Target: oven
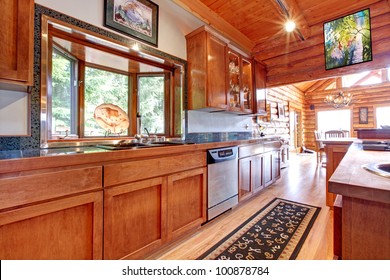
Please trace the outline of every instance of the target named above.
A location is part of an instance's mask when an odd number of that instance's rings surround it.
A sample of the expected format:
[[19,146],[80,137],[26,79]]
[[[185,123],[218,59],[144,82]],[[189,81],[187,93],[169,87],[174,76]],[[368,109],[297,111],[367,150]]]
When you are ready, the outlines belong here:
[[238,147],[234,146],[208,150],[207,154],[208,172],[208,207],[207,220],[209,221],[222,213],[230,209],[238,203]]

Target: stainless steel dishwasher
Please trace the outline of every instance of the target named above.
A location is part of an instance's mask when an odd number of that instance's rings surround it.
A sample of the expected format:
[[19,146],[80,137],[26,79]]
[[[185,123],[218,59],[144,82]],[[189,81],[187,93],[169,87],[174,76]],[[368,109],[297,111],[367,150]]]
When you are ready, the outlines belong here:
[[238,147],[234,146],[208,150],[207,156],[208,168],[208,220],[210,220],[233,207],[238,203]]

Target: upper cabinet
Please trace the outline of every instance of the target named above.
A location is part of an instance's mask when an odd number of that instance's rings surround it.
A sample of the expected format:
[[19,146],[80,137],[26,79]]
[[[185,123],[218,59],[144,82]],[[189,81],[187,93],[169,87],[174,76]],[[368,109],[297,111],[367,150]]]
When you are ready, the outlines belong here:
[[253,90],[252,67],[252,63],[250,58],[247,58],[231,49],[229,49],[227,54],[228,66],[228,72],[227,77],[229,105],[229,110],[234,111],[240,113],[247,113],[249,114],[253,112],[252,104]]
[[254,113],[257,114],[262,115],[266,115],[266,69],[265,65],[260,62],[255,60],[254,63],[254,78],[255,82],[254,105]]
[[0,2],[2,6],[3,13],[0,19],[1,32],[0,33],[0,82],[5,83],[10,83],[24,85],[32,85],[33,81],[33,48],[34,20],[34,0],[1,0]]
[[229,111],[241,114],[249,114],[253,113],[253,76],[252,61],[250,57],[235,47],[229,44],[228,40],[206,25],[196,30],[186,36],[187,40],[188,80],[188,109],[192,110],[196,110],[200,109],[210,111]]
[[227,44],[219,37],[209,32],[205,29],[199,29],[186,36],[187,40],[188,77],[188,83],[189,109],[192,110],[202,109],[212,111],[220,111],[228,109],[228,103],[226,91],[226,61],[225,54],[227,51]]

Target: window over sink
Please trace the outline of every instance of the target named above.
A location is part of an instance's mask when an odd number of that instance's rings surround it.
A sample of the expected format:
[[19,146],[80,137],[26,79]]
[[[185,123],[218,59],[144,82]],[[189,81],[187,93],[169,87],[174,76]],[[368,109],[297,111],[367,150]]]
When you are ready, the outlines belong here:
[[[136,121],[137,115],[141,115],[142,131],[167,136],[179,136],[182,132],[182,120],[184,81],[184,64],[174,59],[165,59],[159,56],[139,50],[135,50],[128,46],[66,23],[44,16],[42,23],[41,98],[41,147],[59,146],[67,141],[85,141],[132,136],[137,133]],[[101,125],[96,116],[95,111],[97,107],[108,103],[122,112],[127,122],[123,128],[112,131],[105,126]]]

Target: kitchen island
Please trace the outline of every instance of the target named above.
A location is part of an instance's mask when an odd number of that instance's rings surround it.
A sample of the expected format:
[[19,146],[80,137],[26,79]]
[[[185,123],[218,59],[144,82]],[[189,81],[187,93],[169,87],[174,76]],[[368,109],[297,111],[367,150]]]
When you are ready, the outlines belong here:
[[[379,151],[364,151],[360,143],[353,143],[343,159],[329,180],[329,191],[333,193],[341,196],[341,220],[339,225],[341,228],[341,250],[342,259],[361,259],[365,260],[374,259],[390,259],[390,179],[370,172],[362,168],[363,165],[373,163],[390,162],[390,153]],[[335,221],[335,225],[338,225],[338,221]]]

